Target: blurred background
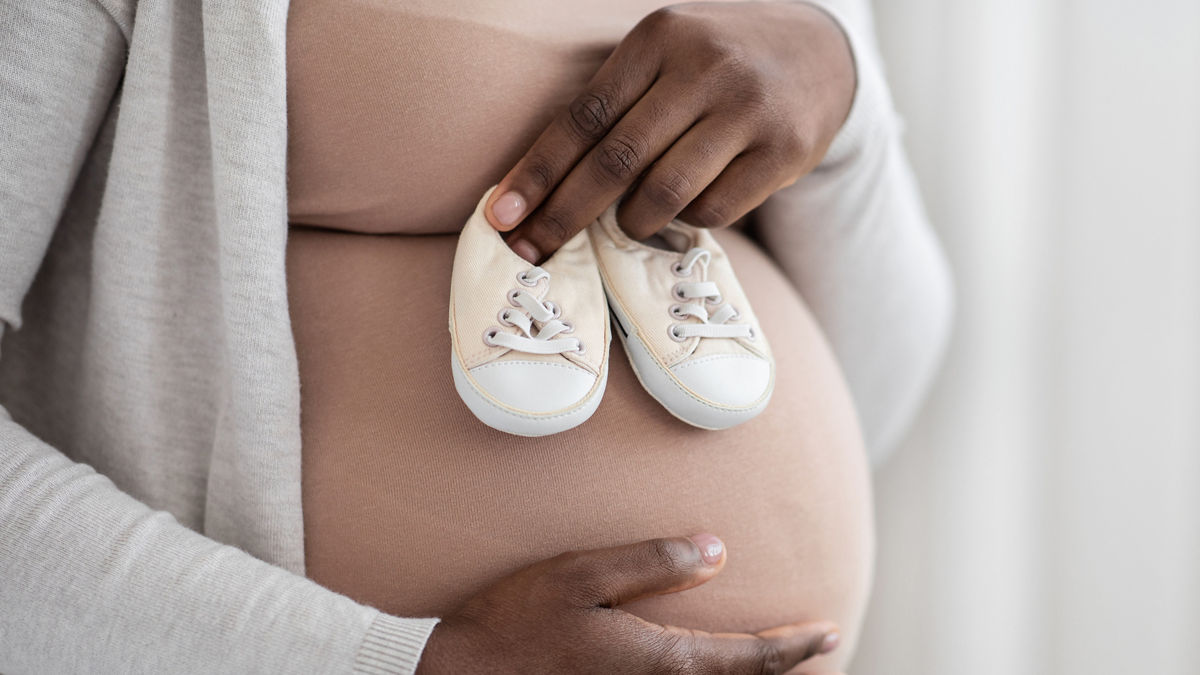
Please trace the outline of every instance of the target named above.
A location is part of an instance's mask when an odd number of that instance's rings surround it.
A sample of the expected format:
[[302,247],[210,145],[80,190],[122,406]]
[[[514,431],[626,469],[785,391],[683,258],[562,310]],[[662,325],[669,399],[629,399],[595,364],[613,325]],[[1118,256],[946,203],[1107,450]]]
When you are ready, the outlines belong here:
[[959,301],[956,332],[943,375],[907,443],[876,473],[879,544],[876,588],[855,675],[1200,674],[1200,0],[877,0],[877,29],[898,108],[907,121],[907,143],[928,207],[956,272]]

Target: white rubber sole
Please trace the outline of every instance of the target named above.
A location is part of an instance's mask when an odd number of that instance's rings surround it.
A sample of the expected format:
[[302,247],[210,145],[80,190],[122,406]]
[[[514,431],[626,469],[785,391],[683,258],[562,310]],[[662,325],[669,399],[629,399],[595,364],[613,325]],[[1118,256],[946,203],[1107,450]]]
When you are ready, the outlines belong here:
[[603,371],[599,379],[585,398],[570,407],[547,413],[531,413],[506,406],[478,388],[469,374],[465,371],[456,355],[452,353],[451,361],[454,384],[459,396],[475,416],[487,426],[506,433],[528,437],[539,437],[562,432],[574,428],[589,419],[598,407],[606,387],[607,377],[607,367]]
[[645,390],[671,414],[687,424],[707,430],[720,430],[727,429],[752,419],[765,409],[773,393],[774,371],[772,366],[770,381],[764,395],[750,406],[734,408],[720,405],[696,394],[686,387],[664,366],[654,357],[639,336],[634,326],[608,292],[607,284],[605,290],[611,314],[616,322],[622,344],[636,376]]

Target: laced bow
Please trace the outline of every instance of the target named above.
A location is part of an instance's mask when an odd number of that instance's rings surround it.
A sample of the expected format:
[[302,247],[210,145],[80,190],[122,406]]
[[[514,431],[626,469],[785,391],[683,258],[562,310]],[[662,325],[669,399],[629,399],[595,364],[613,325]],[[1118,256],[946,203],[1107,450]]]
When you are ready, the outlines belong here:
[[[674,294],[677,299],[690,302],[673,305],[670,309],[672,316],[682,320],[694,319],[699,322],[677,323],[671,326],[671,335],[679,341],[693,337],[716,338],[753,338],[753,330],[749,324],[733,324],[727,323],[739,316],[737,310],[728,303],[721,304],[722,296],[716,283],[707,280],[707,269],[712,254],[706,249],[697,247],[686,252],[680,261],[675,264],[673,270],[678,276],[687,277],[692,275],[696,267],[700,268],[700,281],[681,282],[675,285]],[[708,308],[709,304],[717,305],[711,313]]]
[[[520,334],[508,333],[494,327],[485,332],[484,342],[492,346],[499,346],[526,353],[544,355],[583,351],[582,343],[576,338],[562,336],[575,330],[571,324],[560,319],[561,310],[555,303],[543,299],[545,292],[539,297],[529,290],[513,288],[508,297],[513,308],[501,310],[498,317],[501,324],[520,329]],[[546,280],[546,293],[549,288],[550,273],[542,268],[535,266],[517,276],[522,285],[533,288],[542,280]]]

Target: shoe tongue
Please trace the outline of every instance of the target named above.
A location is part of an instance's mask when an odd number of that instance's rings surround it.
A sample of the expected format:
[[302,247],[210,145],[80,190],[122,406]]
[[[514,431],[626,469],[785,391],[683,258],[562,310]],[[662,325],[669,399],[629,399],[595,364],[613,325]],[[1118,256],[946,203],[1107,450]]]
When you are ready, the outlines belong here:
[[692,246],[692,237],[687,233],[668,226],[654,235],[639,242],[644,245],[659,249],[681,253],[687,252]]

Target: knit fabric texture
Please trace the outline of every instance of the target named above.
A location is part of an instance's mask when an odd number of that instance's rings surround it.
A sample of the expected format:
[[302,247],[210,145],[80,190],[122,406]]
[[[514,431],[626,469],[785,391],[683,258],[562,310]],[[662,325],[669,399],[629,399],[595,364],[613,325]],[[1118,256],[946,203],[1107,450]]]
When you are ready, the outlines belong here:
[[[203,0],[169,3],[128,0],[0,0],[0,445],[0,672],[412,673],[436,619],[391,617],[305,579],[297,360],[286,301],[287,143],[285,43],[288,0]],[[869,13],[863,0],[823,0],[855,44],[860,86],[851,116],[821,169],[765,204],[758,220],[772,249],[799,253],[785,268],[806,294],[844,367],[874,447],[886,447],[910,417],[939,357],[949,319],[950,292],[945,267],[925,221],[899,142],[885,86],[869,44]],[[891,338],[883,352],[878,348],[881,330]]]

